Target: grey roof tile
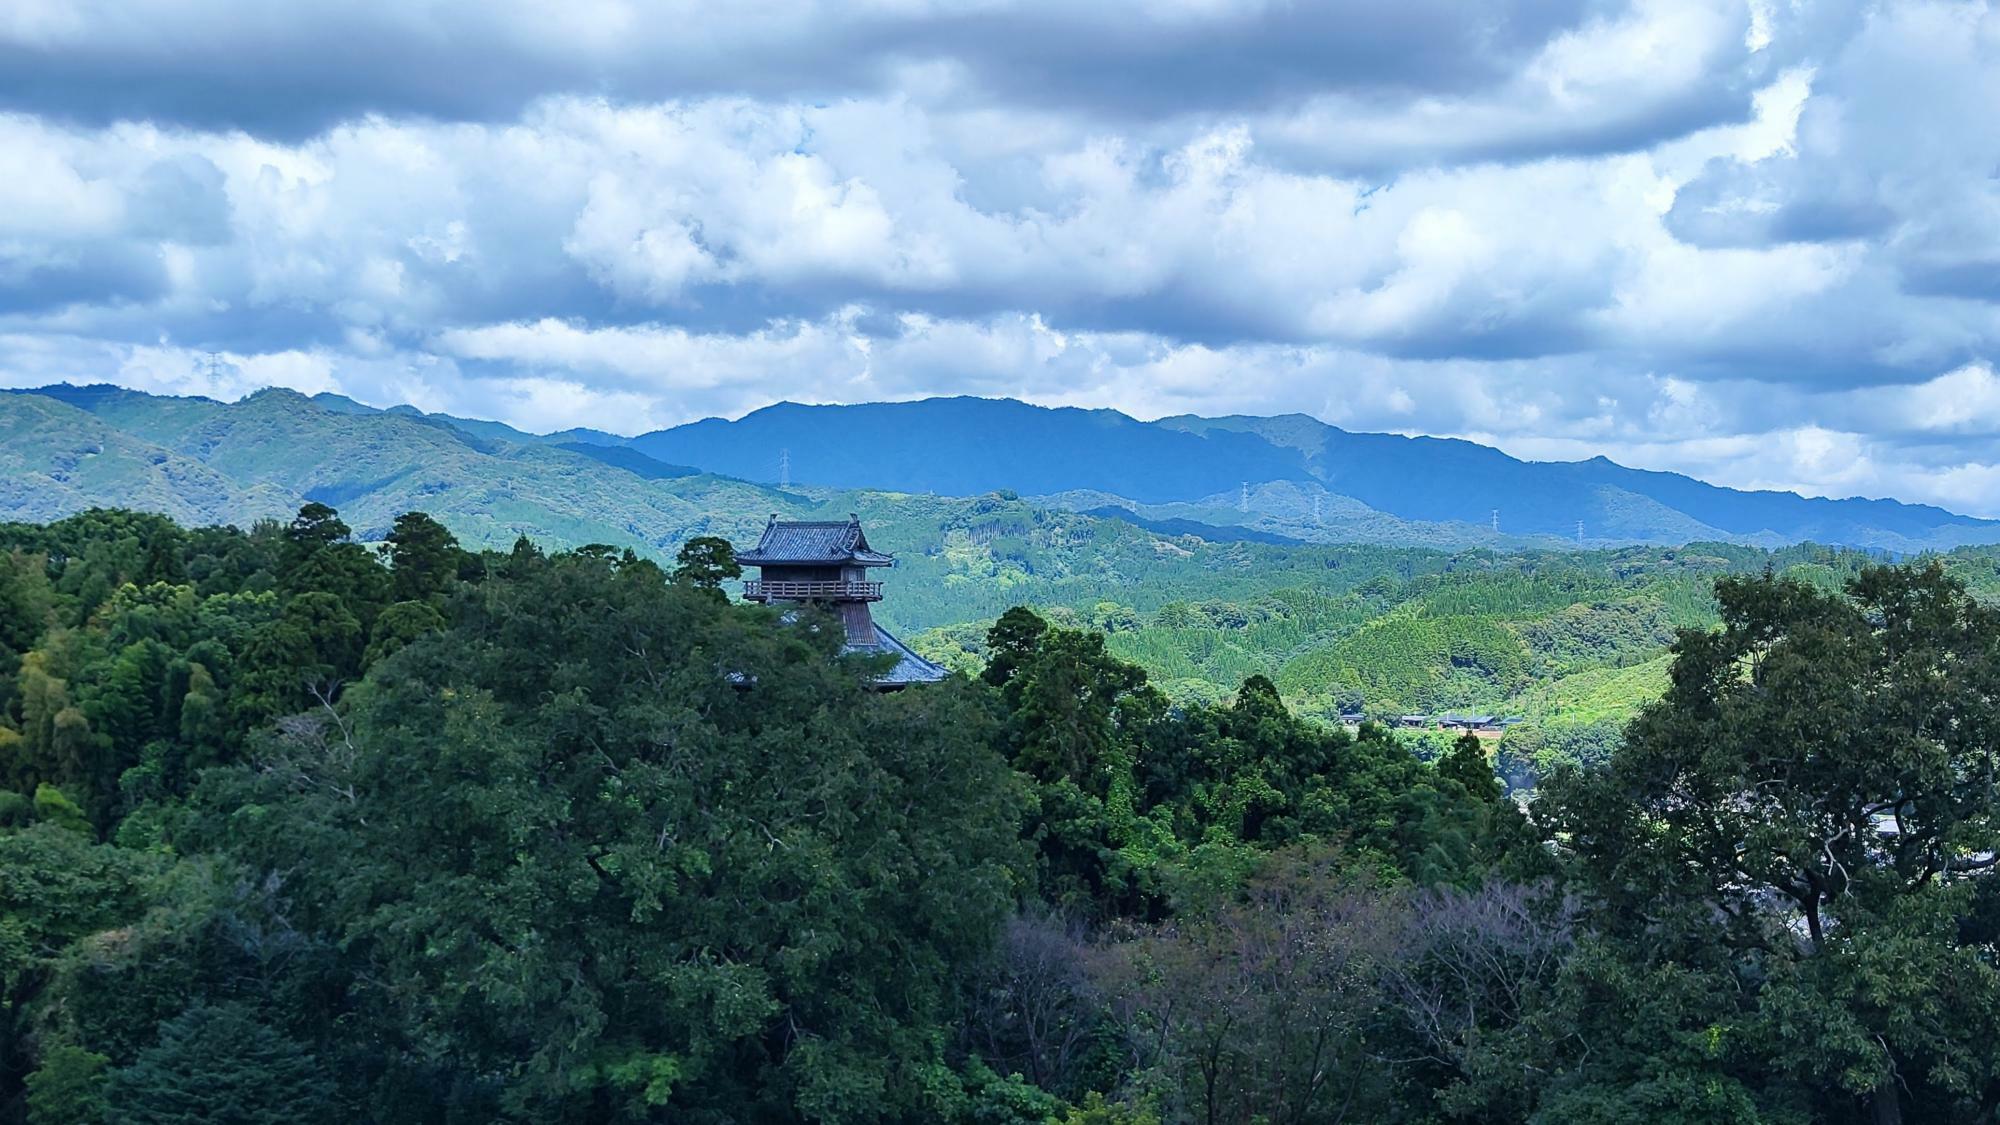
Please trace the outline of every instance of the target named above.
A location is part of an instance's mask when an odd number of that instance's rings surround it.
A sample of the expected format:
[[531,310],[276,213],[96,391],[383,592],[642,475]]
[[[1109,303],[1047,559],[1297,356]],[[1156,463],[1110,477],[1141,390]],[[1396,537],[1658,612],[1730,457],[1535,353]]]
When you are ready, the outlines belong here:
[[735,557],[740,564],[756,566],[789,564],[824,565],[847,563],[864,566],[885,566],[893,563],[893,557],[870,549],[857,517],[851,516],[845,521],[781,521],[773,514],[756,547]]
[[941,681],[949,674],[948,670],[925,659],[876,623],[875,630],[878,643],[874,645],[846,645],[843,651],[853,653],[894,654],[898,656],[898,663],[875,682],[881,686],[894,686]]

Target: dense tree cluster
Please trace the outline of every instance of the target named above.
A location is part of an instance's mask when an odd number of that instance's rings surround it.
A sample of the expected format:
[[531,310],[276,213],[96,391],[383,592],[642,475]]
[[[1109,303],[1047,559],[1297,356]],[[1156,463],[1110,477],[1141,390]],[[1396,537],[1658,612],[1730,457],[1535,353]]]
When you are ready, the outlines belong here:
[[[975,673],[902,693],[872,691],[873,660],[842,654],[837,624],[718,597],[734,566],[727,542],[695,539],[669,570],[615,547],[470,553],[422,513],[403,515],[380,547],[358,545],[333,510],[313,503],[287,525],[189,530],[126,511],[0,529],[0,1122],[960,1122],[966,1125],[1317,1122],[1982,1122],[2000,1110],[2000,619],[1937,567],[1865,568],[1843,586],[1770,575],[1720,582],[1721,628],[1679,634],[1666,693],[1588,767],[1557,767],[1525,811],[1504,795],[1485,744],[1467,736],[1427,761],[1372,723],[1353,733],[1294,714],[1263,675],[1216,702],[1177,701],[1112,646],[1138,618],[1115,602],[1086,622],[1008,610],[979,641]],[[1662,606],[1609,604],[1556,614],[1531,643],[1585,661],[1665,627]],[[1161,628],[1285,626],[1311,606],[1272,602],[1236,623],[1221,601],[1162,609]],[[1394,635],[1485,660],[1499,639],[1409,617]],[[1525,582],[1504,596],[1525,605],[1576,594]]]

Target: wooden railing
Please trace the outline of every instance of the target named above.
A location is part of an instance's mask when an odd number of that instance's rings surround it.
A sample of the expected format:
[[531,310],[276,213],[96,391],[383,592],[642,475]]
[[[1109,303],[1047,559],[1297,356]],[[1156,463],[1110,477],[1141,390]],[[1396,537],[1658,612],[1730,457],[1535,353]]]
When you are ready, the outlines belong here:
[[880,600],[882,596],[882,582],[830,580],[809,581],[789,580],[749,580],[744,583],[744,596],[751,600]]

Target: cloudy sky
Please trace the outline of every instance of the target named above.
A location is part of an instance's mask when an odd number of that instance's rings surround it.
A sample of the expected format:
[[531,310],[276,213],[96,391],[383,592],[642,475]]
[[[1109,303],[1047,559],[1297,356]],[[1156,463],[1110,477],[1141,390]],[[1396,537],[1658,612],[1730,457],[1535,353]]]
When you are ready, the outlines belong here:
[[1741,486],[1900,497],[2000,516],[2000,5],[1794,0],[1032,0],[741,0],[732,4],[586,0],[10,0],[0,6],[0,384],[97,381],[229,398],[272,384],[497,419],[540,431],[585,424],[628,433],[790,400],[861,401],[967,393],[1158,414],[1303,411],[1348,428],[1465,435],[1535,459],[1607,456]]

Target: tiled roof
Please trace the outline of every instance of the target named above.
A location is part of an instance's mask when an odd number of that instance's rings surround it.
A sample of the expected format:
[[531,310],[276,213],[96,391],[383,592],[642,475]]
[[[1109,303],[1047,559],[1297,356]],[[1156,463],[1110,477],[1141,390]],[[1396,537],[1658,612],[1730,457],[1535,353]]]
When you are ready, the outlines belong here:
[[898,686],[916,683],[928,683],[940,681],[948,675],[948,670],[925,659],[876,623],[874,627],[878,643],[874,645],[847,644],[842,651],[853,653],[896,654],[899,662],[888,672],[877,678],[876,683],[883,686]]
[[857,518],[851,515],[846,521],[781,521],[773,514],[756,547],[750,551],[737,553],[739,564],[757,566],[790,564],[821,565],[848,563],[864,566],[885,566],[893,563],[893,557],[871,550]]

